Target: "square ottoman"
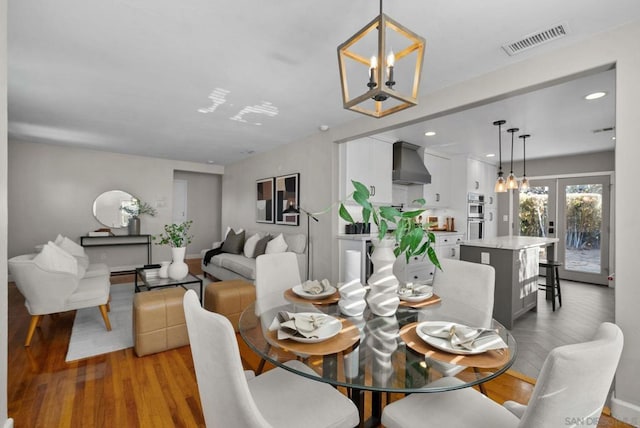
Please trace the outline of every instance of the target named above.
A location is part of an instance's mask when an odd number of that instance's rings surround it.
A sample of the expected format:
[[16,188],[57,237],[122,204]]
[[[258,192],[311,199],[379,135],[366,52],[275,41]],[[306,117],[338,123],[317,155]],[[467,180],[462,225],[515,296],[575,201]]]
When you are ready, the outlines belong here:
[[205,291],[204,306],[207,310],[218,313],[227,317],[232,324],[236,332],[238,332],[238,324],[241,313],[248,306],[255,301],[256,297],[254,285],[243,280],[231,280],[225,281],[213,282],[207,285]]
[[138,357],[188,345],[189,341],[183,306],[183,300],[186,290],[181,287],[175,287],[151,291],[141,292],[134,294],[133,314],[134,350]]

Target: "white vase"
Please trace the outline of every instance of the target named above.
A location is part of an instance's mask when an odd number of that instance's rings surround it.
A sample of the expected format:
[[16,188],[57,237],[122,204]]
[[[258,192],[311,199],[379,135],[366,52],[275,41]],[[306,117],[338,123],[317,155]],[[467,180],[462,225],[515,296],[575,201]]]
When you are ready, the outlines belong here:
[[170,261],[164,261],[160,263],[161,265],[158,275],[161,278],[167,278],[169,277],[168,273],[168,269],[171,263]]
[[372,313],[379,316],[391,316],[395,314],[399,305],[400,301],[397,293],[399,282],[397,278],[393,273],[393,265],[396,259],[393,250],[394,244],[394,240],[390,239],[384,239],[380,241],[374,240],[374,250],[371,256],[371,260],[374,266],[374,272],[367,281],[370,286],[370,290],[367,298],[367,302]]
[[168,268],[168,274],[169,278],[176,280],[182,279],[186,277],[188,273],[188,265],[184,261],[186,251],[186,247],[171,247],[172,258],[172,262]]

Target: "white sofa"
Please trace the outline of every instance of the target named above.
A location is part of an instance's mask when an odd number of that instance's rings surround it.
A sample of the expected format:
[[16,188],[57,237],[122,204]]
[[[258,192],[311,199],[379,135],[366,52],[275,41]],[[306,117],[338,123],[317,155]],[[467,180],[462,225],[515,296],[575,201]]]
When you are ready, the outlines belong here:
[[[251,283],[255,283],[256,259],[254,258],[246,257],[244,253],[236,254],[223,253],[213,256],[210,262],[206,266],[204,263],[205,254],[211,249],[206,249],[201,251],[203,274],[212,276],[222,281],[237,279],[242,279]],[[284,239],[287,244],[287,252],[293,252],[297,257],[301,278],[306,278],[306,235],[297,233],[282,233]],[[267,232],[245,231],[245,240],[256,233],[263,237],[268,233],[275,238],[281,232]],[[213,242],[212,249],[219,248],[223,242]]]

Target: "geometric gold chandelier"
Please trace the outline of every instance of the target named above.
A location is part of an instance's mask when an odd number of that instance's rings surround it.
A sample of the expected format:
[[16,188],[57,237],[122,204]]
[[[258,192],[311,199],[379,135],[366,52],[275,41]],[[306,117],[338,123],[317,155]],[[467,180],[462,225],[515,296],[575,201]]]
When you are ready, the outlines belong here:
[[[379,118],[416,105],[418,94],[426,40],[417,35],[389,17],[382,12],[382,0],[380,0],[380,14],[354,35],[337,48],[344,108],[374,117]],[[350,88],[355,95],[351,96]]]

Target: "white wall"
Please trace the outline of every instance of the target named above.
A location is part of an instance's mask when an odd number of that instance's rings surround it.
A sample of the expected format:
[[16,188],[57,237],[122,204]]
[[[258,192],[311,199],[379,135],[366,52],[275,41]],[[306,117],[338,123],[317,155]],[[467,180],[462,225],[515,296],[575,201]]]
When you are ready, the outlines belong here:
[[[156,217],[141,216],[141,234],[159,234],[164,225],[172,222],[172,198],[174,170],[216,174],[223,174],[223,168],[218,166],[110,153],[105,152],[21,141],[10,141],[8,148],[9,169],[8,214],[9,229],[8,240],[9,257],[33,251],[34,246],[55,238],[58,232],[73,239],[103,226],[92,215],[93,200],[104,191],[115,189],[124,190],[155,206],[159,204]],[[125,247],[111,248],[103,247],[87,250],[92,262],[103,262],[112,267],[136,265],[146,261],[145,247]],[[214,190],[211,198],[206,194],[198,200],[202,205],[203,210],[219,211],[219,201]],[[167,246],[153,246],[153,261],[170,260],[170,253]],[[202,230],[202,242],[211,242],[216,236],[216,230]],[[198,253],[202,248],[188,247],[188,253]],[[119,234],[127,234],[125,228],[114,230]]]
[[[337,197],[337,146],[333,143],[329,132],[315,136],[302,143],[288,145],[261,155],[257,155],[225,168],[223,184],[222,228],[228,226],[253,230],[306,234],[307,223],[304,214],[300,218],[300,226],[284,226],[273,224],[255,223],[256,180],[264,178],[300,172],[300,207],[311,212],[318,212],[330,207]],[[332,250],[337,224],[337,207],[328,213],[318,217],[320,222],[310,221],[310,237],[315,255],[310,265],[315,269],[314,277],[337,280],[337,275],[333,277],[332,269],[337,260]]]
[[[7,65],[7,31],[0,31],[0,173],[0,260],[7,260],[7,143],[7,77],[6,73]],[[7,295],[7,263],[0,263],[0,327],[0,364],[0,425],[5,426],[7,418],[7,338],[8,332]],[[0,0],[0,28],[7,29],[7,0]]]
[[[424,96],[418,106],[377,120],[363,117],[333,129],[331,137],[339,142],[380,132],[404,123],[415,122],[480,103],[497,100],[513,93],[559,82],[593,69],[604,70],[616,63],[616,171],[617,179],[616,218],[617,229],[624,232],[616,236],[616,321],[625,333],[625,346],[616,381],[616,399],[613,406],[614,415],[619,418],[636,417],[636,423],[640,422],[640,385],[635,374],[640,364],[640,331],[637,327],[640,320],[637,310],[640,294],[635,266],[640,258],[640,247],[637,242],[640,232],[635,206],[640,203],[636,197],[623,198],[619,195],[635,195],[635,175],[640,154],[640,123],[637,119],[638,103],[640,96],[640,55],[636,45],[640,35],[640,22],[635,22],[610,32],[603,33],[571,46],[537,56],[487,74]],[[318,148],[314,148],[314,140],[310,138],[300,143],[300,148],[290,148],[297,156],[309,150],[308,157],[316,161],[315,156],[325,166],[336,164],[337,152],[332,150],[333,161],[328,160],[329,153],[317,153],[328,136],[316,136]],[[226,191],[251,193],[253,177],[245,171],[246,177],[240,179],[241,169],[233,165],[234,183],[223,184],[223,205],[230,199],[238,202],[238,194],[229,195]],[[305,170],[304,179],[313,182],[318,194],[324,196],[333,193],[326,190],[328,169],[310,168]],[[258,176],[271,176],[278,163],[271,153],[256,157],[241,165],[264,166]],[[332,260],[332,277],[337,279],[337,240],[333,238],[333,245],[327,247],[327,251],[316,255],[315,260]],[[326,229],[327,238],[335,237],[335,228]],[[285,166],[293,171],[301,169],[287,162]],[[223,210],[223,223],[233,217],[224,214],[226,206]],[[334,183],[334,200],[338,185]]]

